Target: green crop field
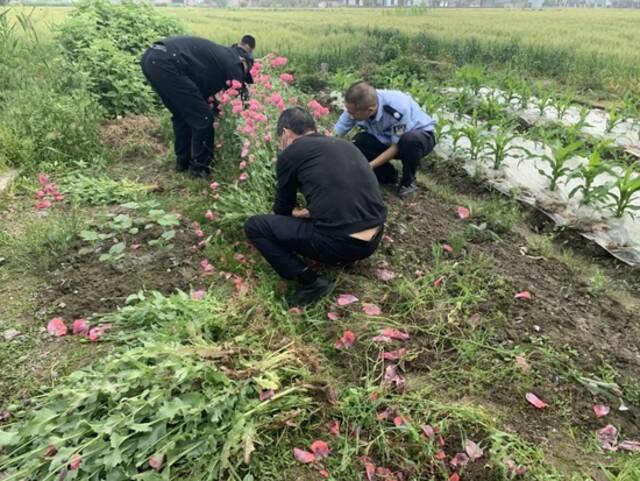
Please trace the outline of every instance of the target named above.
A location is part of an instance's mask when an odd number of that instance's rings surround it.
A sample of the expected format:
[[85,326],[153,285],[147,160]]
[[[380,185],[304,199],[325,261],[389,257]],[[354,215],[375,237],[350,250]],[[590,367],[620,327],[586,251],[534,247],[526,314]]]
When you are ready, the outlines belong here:
[[[0,481],[360,481],[640,481],[640,217],[640,11],[603,9],[526,10],[382,9],[291,10],[156,8],[143,4],[85,0],[76,7],[10,7],[0,11]],[[421,161],[414,197],[400,199],[394,186],[379,187],[388,211],[382,243],[371,257],[345,267],[317,266],[319,272],[336,282],[328,296],[305,308],[289,308],[287,296],[297,284],[282,280],[249,243],[242,227],[247,217],[271,211],[275,192],[276,126],[282,108],[295,105],[309,108],[327,136],[342,111],[341,94],[359,79],[408,93],[435,120],[436,149]],[[255,82],[245,103],[235,88],[217,93],[221,112],[215,123],[215,163],[208,181],[176,172],[172,120],[141,72],[140,57],[156,39],[189,33],[230,45],[247,32],[257,37]]]

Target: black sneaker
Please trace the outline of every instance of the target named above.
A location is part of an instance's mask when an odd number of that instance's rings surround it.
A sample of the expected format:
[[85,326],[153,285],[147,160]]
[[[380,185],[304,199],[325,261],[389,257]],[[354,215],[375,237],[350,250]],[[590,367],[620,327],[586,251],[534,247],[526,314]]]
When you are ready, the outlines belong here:
[[416,193],[418,189],[416,184],[417,183],[413,182],[408,186],[402,186],[402,185],[398,188],[397,195],[402,199],[409,197]]
[[288,299],[288,304],[291,306],[306,306],[318,300],[328,293],[333,285],[331,281],[319,275],[316,280],[311,284],[303,285],[296,290]]

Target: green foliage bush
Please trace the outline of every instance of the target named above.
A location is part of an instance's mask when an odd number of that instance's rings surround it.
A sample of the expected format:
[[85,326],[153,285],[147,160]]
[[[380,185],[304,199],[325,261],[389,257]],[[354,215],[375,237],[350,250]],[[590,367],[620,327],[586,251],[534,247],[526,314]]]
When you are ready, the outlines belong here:
[[75,89],[64,92],[57,91],[52,84],[52,80],[41,85],[35,84],[8,93],[5,106],[0,116],[0,164],[18,167],[28,170],[35,170],[42,164],[51,164],[56,165],[89,160],[101,154],[103,149],[100,143],[100,128],[101,112],[91,96],[84,89]]
[[127,2],[119,5],[115,5],[105,0],[86,0],[80,3],[70,18],[59,28],[57,39],[63,49],[65,57],[71,62],[75,69],[87,75],[89,91],[97,96],[99,102],[110,116],[148,111],[153,105],[155,98],[142,73],[139,64],[140,59],[145,50],[155,41],[165,37],[184,33],[184,30],[176,20],[164,16],[147,4]]

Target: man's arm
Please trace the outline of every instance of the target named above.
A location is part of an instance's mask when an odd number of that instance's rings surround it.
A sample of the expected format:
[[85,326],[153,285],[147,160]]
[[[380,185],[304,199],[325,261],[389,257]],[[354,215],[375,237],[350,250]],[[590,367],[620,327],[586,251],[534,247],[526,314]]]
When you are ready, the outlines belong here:
[[385,164],[398,155],[399,148],[397,143],[393,143],[383,152],[373,160],[369,164],[371,168],[376,168],[380,166]]
[[340,116],[334,127],[334,132],[339,136],[345,136],[356,124],[356,122],[345,110]]
[[291,167],[291,164],[283,152],[279,157],[276,164],[277,180],[277,190],[273,208],[273,212],[278,215],[285,215],[290,216],[295,206],[298,184],[295,172]]

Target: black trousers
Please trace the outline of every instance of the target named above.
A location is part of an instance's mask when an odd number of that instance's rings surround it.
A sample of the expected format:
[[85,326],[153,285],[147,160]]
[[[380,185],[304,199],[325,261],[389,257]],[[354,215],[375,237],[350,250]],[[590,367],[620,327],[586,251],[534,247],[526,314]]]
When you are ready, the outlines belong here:
[[175,139],[174,147],[176,158],[176,167],[181,170],[191,167],[193,170],[209,172],[213,156],[214,134],[213,124],[214,116],[208,103],[203,94],[193,81],[186,75],[184,64],[171,52],[152,47],[146,51],[141,60],[142,71],[154,90],[158,93],[162,101],[172,114],[172,121]]
[[316,227],[310,219],[304,219],[288,216],[267,214],[254,216],[246,221],[244,226],[247,237],[280,276],[286,279],[293,279],[304,271],[308,266],[298,255],[324,263],[332,265],[345,265],[371,256],[379,245],[383,235],[383,227],[371,241],[364,241],[344,235],[337,235]]
[[[415,179],[417,170],[420,164],[421,159],[430,153],[435,148],[435,136],[424,131],[420,130],[411,130],[401,136],[398,145],[399,153],[397,158],[401,160],[403,165],[402,177],[400,183],[403,186],[409,186]],[[373,135],[362,131],[355,136],[353,142],[368,160],[371,161],[390,147],[381,142]],[[376,176],[381,184],[396,183],[398,176],[398,172],[391,162],[386,163],[374,169]]]

